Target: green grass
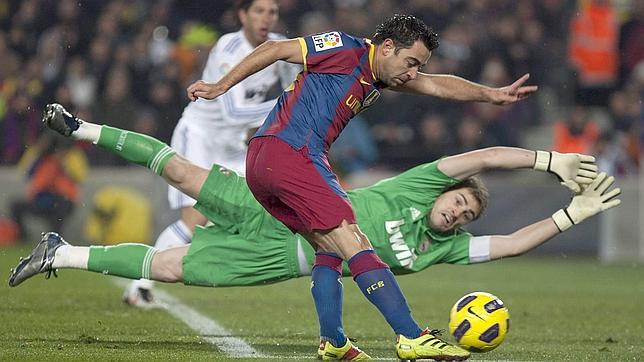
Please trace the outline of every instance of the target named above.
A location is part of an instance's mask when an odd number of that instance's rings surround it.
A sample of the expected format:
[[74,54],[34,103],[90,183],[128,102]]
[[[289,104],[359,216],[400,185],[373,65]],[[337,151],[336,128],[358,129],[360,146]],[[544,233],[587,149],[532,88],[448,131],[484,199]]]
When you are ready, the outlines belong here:
[[[488,291],[502,298],[511,313],[511,329],[505,342],[493,352],[473,355],[473,360],[589,360],[639,360],[644,353],[644,265],[604,266],[594,261],[563,258],[541,259],[522,257],[478,266],[438,266],[421,273],[398,278],[417,320],[437,328],[446,328],[449,308],[461,296],[472,291]],[[16,288],[9,288],[4,280],[0,289],[0,360],[214,360],[226,360],[230,358],[202,339],[191,329],[162,310],[144,311],[127,307],[120,302],[121,291],[109,277],[87,272],[62,270],[59,278],[48,280],[39,275]],[[318,327],[306,277],[271,286],[221,289],[191,288],[180,285],[163,286],[164,290],[214,320],[259,351],[274,356],[274,360],[289,357],[293,360],[313,358],[317,345]],[[358,345],[374,357],[394,358],[392,334],[380,315],[364,299],[350,279],[345,279],[344,321],[347,333],[358,340]],[[5,279],[19,256],[29,253],[25,248],[0,248],[0,270],[5,270]]]

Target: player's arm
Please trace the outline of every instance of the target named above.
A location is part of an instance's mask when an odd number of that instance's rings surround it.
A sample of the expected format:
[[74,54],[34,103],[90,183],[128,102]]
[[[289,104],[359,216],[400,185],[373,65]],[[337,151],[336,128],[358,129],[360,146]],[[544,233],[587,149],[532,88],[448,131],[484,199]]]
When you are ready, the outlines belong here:
[[465,79],[454,75],[438,74],[430,74],[419,72],[416,78],[407,82],[400,86],[392,88],[393,90],[422,95],[428,95],[450,100],[463,101],[472,101],[487,102],[500,105],[510,104],[523,99],[537,91],[538,86],[523,86],[529,77],[529,73],[524,75],[512,84],[508,86],[497,88],[488,87]]
[[187,88],[187,93],[190,100],[194,101],[198,98],[213,99],[224,93],[229,89],[251,75],[265,68],[269,65],[279,60],[283,60],[291,63],[300,64],[304,64],[303,52],[301,42],[299,38],[294,39],[280,40],[268,40],[256,48],[247,56],[227,73],[222,79],[215,83],[208,83],[202,80],[196,81]]
[[438,167],[444,174],[461,180],[489,169],[508,169],[531,168],[536,170],[555,174],[563,184],[575,192],[579,192],[579,185],[588,184],[597,176],[597,167],[595,163],[595,158],[591,156],[571,153],[563,154],[555,152],[535,151],[518,148],[504,147],[492,147],[447,157],[439,160]]
[[569,228],[582,222],[588,218],[601,212],[620,205],[620,200],[614,198],[622,192],[619,188],[609,189],[615,179],[602,172],[590,185],[586,186],[580,194],[574,196],[569,206],[559,210],[550,217],[525,227],[509,235],[495,235],[489,237],[489,252],[490,260],[520,255],[544,243],[553,237]]

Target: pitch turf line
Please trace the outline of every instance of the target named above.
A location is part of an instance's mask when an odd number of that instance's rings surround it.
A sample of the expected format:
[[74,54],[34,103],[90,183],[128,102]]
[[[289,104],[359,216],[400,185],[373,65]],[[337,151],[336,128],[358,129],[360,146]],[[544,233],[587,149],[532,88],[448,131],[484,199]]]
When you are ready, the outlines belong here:
[[[154,292],[156,300],[166,307],[165,309],[169,314],[185,323],[190,328],[199,334],[206,341],[214,345],[223,352],[232,357],[237,358],[271,358],[271,356],[265,355],[257,351],[243,340],[234,336],[215,321],[182,303],[176,298],[169,294],[157,288]],[[129,281],[119,278],[113,278],[113,282],[118,286],[124,288],[129,285]]]

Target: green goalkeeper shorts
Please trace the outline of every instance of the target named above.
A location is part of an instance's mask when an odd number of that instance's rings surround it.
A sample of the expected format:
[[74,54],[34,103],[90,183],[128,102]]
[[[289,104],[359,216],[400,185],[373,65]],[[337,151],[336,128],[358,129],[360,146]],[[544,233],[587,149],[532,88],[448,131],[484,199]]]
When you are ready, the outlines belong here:
[[216,286],[238,286],[267,284],[299,276],[297,257],[297,239],[286,227],[270,215],[255,199],[246,185],[245,179],[226,169],[214,164],[200,192],[195,208],[207,217],[214,224],[204,228],[198,227],[195,231],[188,253],[183,260],[183,277],[185,285]]
[[188,253],[183,259],[183,281],[185,285],[193,285],[213,287],[262,285],[277,282],[300,276],[297,258],[297,242],[290,240],[265,239],[261,240],[249,240],[237,234],[232,234],[213,226],[196,229]]

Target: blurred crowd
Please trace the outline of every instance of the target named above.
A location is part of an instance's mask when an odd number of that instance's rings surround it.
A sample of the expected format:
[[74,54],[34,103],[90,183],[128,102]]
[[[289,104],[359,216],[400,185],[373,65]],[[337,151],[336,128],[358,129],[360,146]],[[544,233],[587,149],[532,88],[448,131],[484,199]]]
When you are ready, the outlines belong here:
[[[375,167],[400,170],[450,154],[492,145],[525,146],[597,154],[607,171],[623,175],[637,172],[644,83],[644,0],[473,0],[280,0],[280,22],[275,31],[292,37],[333,29],[368,38],[383,19],[395,13],[410,13],[420,17],[440,35],[440,45],[424,71],[431,73],[452,73],[493,87],[508,85],[525,73],[531,73],[530,84],[540,85],[538,95],[512,106],[504,107],[475,103],[450,103],[426,97],[403,96],[386,91],[378,102],[351,122],[332,155],[337,168],[348,173]],[[167,142],[187,100],[184,87],[199,77],[208,53],[220,34],[238,30],[232,1],[113,0],[0,0],[0,164],[16,164],[29,145],[34,144],[42,131],[39,121],[43,105],[54,100],[74,111],[80,118],[150,134]],[[85,147],[92,165],[120,165],[125,164],[113,155]]]

